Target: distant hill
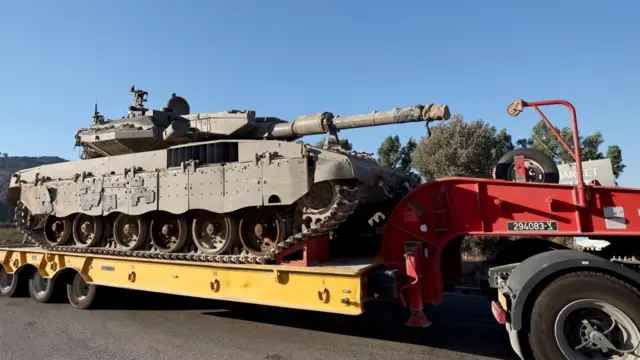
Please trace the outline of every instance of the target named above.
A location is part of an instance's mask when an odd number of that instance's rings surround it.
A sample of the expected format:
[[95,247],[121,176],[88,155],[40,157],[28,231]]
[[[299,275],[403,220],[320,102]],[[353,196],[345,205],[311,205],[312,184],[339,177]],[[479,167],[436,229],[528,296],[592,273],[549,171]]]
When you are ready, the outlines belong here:
[[5,197],[10,180],[13,173],[19,170],[55,163],[65,162],[68,161],[59,157],[51,156],[32,157],[10,156],[4,153],[0,155],[0,221],[5,221],[9,220],[9,210],[5,203]]

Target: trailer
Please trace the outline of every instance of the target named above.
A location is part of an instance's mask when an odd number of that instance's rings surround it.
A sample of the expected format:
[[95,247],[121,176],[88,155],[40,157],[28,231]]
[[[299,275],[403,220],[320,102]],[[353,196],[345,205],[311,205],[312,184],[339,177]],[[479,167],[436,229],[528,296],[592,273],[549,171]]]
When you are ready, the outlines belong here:
[[[517,149],[503,157],[496,166],[495,179],[456,177],[433,180],[419,186],[407,195],[388,213],[378,213],[370,220],[371,226],[379,226],[379,247],[375,256],[332,258],[330,254],[331,239],[326,235],[296,245],[279,254],[273,264],[231,264],[156,258],[133,257],[45,250],[35,247],[0,247],[0,296],[18,296],[27,293],[38,302],[49,302],[62,293],[74,308],[88,309],[99,299],[100,287],[105,286],[359,316],[368,301],[387,301],[401,303],[408,309],[407,326],[426,327],[431,324],[423,309],[424,304],[437,305],[443,301],[444,290],[461,279],[460,243],[465,236],[520,236],[487,263],[488,294],[495,320],[505,325],[514,351],[523,359],[584,359],[602,356],[636,359],[640,337],[640,274],[637,270],[640,253],[634,242],[640,235],[640,189],[600,186],[597,182],[583,183],[577,121],[574,107],[566,101],[526,102],[518,99],[508,107],[509,114],[514,116],[532,106],[576,160],[578,183],[573,185],[558,184],[557,168],[550,159],[531,149]],[[573,149],[563,140],[539,108],[550,105],[564,105],[571,111],[574,136]],[[548,239],[561,236],[605,239],[611,244],[600,251],[578,251],[556,244]]]

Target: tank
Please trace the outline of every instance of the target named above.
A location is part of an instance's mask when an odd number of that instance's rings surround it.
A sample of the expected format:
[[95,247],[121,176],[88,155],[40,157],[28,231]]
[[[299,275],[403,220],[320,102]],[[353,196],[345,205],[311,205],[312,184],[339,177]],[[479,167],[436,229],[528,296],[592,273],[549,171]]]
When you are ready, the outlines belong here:
[[[427,122],[450,119],[447,105],[429,104],[349,116],[339,116],[326,112],[303,115],[290,122],[274,117],[257,117],[254,110],[234,110],[210,113],[190,113],[189,102],[174,93],[161,110],[146,110],[147,92],[132,87],[130,93],[135,98],[126,116],[108,121],[95,108],[92,125],[77,131],[75,144],[82,149],[81,160],[24,169],[13,174],[5,202],[15,208],[15,223],[29,240],[48,250],[169,259],[232,263],[266,263],[274,260],[279,253],[308,239],[322,235],[329,235],[347,226],[350,233],[367,234],[373,231],[365,219],[378,212],[388,210],[420,182],[417,178],[379,165],[369,154],[346,150],[328,140],[331,136],[338,140],[339,130],[413,122]],[[318,147],[299,141],[305,135],[328,134],[324,146]]]

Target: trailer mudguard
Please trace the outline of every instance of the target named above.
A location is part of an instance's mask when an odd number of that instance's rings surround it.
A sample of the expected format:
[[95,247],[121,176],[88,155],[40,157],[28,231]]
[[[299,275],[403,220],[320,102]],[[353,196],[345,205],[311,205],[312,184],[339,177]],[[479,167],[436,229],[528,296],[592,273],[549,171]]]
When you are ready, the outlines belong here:
[[512,330],[518,331],[522,328],[523,320],[527,306],[536,299],[532,297],[554,279],[563,274],[575,271],[594,270],[605,272],[635,284],[640,284],[640,274],[621,265],[592,254],[573,250],[555,250],[535,255],[518,264],[511,273],[506,283],[507,291],[512,294],[504,294],[511,298],[510,323]]

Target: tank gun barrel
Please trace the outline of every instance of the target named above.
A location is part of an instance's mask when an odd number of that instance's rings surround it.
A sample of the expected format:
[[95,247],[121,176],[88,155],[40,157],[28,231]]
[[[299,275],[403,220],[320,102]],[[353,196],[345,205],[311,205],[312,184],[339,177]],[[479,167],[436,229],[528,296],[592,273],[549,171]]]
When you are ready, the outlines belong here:
[[343,129],[348,129],[414,122],[420,122],[446,120],[450,119],[450,112],[447,105],[439,104],[425,104],[402,108],[396,108],[386,111],[376,111],[366,114],[360,114],[344,116],[335,116],[329,112],[316,113],[300,116],[290,123],[281,123],[275,124],[267,136],[268,138],[285,139],[297,138],[309,135],[316,135],[336,132]]

